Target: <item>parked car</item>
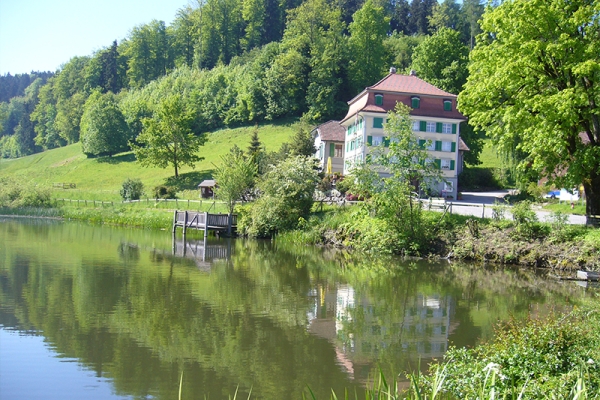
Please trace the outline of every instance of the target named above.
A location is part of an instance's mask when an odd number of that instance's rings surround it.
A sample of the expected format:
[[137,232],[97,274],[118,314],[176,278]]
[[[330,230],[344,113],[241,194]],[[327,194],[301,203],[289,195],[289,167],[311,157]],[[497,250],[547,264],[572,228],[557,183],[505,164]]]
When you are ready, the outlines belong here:
[[574,202],[579,200],[579,193],[576,187],[570,190],[564,189],[549,191],[543,198],[550,199],[558,199],[561,201],[565,201]]
[[553,191],[549,191],[545,196],[544,194],[544,198],[549,199],[555,199],[560,197],[560,190],[551,190]]

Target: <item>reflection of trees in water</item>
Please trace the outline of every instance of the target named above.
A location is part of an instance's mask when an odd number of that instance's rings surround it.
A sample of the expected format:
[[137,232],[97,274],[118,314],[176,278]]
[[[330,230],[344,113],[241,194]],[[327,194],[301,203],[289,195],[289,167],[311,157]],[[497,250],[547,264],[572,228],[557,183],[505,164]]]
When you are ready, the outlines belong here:
[[363,382],[378,364],[393,375],[418,365],[419,354],[431,357],[441,352],[448,341],[473,340],[476,333],[487,329],[485,314],[507,317],[512,312],[517,318],[528,311],[531,298],[543,304],[554,291],[556,300],[574,293],[565,286],[557,287],[539,277],[518,271],[496,271],[450,265],[408,264],[390,259],[363,259],[331,250],[278,248],[275,252],[271,242],[235,240],[231,260],[214,262],[209,270],[199,271],[193,261],[171,255],[169,245],[154,247],[129,239],[118,245],[101,228],[78,232],[84,240],[75,247],[95,246],[112,250],[92,253],[82,251],[71,264],[50,263],[34,241],[22,242],[17,248],[4,250],[7,262],[0,275],[0,301],[17,317],[20,327],[37,327],[58,352],[77,359],[97,373],[113,378],[117,394],[176,398],[176,384],[184,367],[184,393],[219,398],[225,393],[233,393],[237,385],[263,398],[296,398],[308,382],[319,398],[327,398],[333,385],[340,394],[342,386],[353,386],[347,376]]

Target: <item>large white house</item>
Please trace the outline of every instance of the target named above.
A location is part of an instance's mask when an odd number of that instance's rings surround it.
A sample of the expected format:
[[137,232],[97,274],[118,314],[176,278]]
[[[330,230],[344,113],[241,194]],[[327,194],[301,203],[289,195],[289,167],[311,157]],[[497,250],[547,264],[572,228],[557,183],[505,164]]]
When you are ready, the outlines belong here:
[[427,149],[432,160],[442,172],[443,181],[429,183],[432,190],[445,197],[456,198],[457,192],[457,177],[462,167],[462,151],[468,151],[468,147],[460,140],[459,124],[467,119],[456,108],[456,95],[444,91],[422,80],[413,73],[406,75],[396,74],[394,68],[387,76],[372,86],[368,87],[349,102],[349,111],[340,124],[346,129],[344,174],[350,174],[353,167],[364,161],[370,147],[387,143],[383,128],[387,113],[395,108],[399,102],[411,107],[410,116],[413,122],[413,131],[423,145],[429,140],[431,144]]

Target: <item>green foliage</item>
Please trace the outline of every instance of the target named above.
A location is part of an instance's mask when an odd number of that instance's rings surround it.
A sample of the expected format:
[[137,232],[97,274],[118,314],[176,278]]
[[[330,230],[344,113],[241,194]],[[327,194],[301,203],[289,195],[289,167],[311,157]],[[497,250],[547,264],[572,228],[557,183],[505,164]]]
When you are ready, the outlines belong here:
[[513,155],[518,164],[520,175],[524,181],[535,180],[541,174],[555,182],[558,187],[568,187],[582,183],[586,193],[588,214],[600,214],[600,196],[595,188],[600,187],[600,162],[599,151],[600,125],[596,122],[598,117],[598,98],[600,35],[597,3],[584,0],[569,2],[561,0],[518,0],[503,3],[495,8],[488,8],[482,19],[482,33],[471,55],[469,80],[459,98],[460,110],[468,115],[470,124],[487,132],[504,153]]
[[291,156],[297,156],[314,157],[316,150],[314,139],[310,133],[305,127],[301,126],[299,128],[291,139],[288,149]]
[[264,176],[258,186],[261,196],[251,207],[249,218],[241,228],[243,232],[255,237],[270,237],[278,232],[295,228],[301,218],[308,219],[313,203],[313,196],[318,179],[313,158],[299,156],[291,157],[272,167]]
[[349,51],[356,56],[351,57],[349,67],[354,93],[358,93],[366,87],[373,84],[381,79],[385,74],[385,54],[384,40],[388,31],[390,18],[386,16],[383,7],[371,0],[367,0],[357,12],[353,16],[353,21],[348,28],[350,32],[349,43]]
[[23,182],[9,177],[0,178],[0,207],[21,208],[27,207],[38,208],[47,208],[55,206],[49,189],[40,187],[32,183]]
[[244,195],[254,186],[254,181],[257,174],[257,165],[252,158],[244,156],[244,152],[235,145],[230,150],[230,152],[221,158],[221,164],[215,168],[214,176],[217,183],[215,190],[215,196],[226,203],[230,214],[232,214],[236,202],[242,199]]
[[467,67],[469,50],[460,40],[460,34],[456,31],[449,28],[443,27],[431,36],[425,38],[414,50],[412,60],[412,69],[416,70],[419,77],[447,92],[458,94],[462,89],[468,75],[468,71]]
[[117,98],[111,92],[104,94],[97,91],[90,95],[84,106],[84,111],[81,120],[81,135],[82,151],[88,156],[96,156],[113,155],[128,150],[128,142],[131,136],[128,126],[118,104]]
[[120,192],[121,198],[126,201],[139,200],[143,196],[144,192],[144,186],[140,179],[128,179],[123,182]]
[[484,398],[493,391],[502,396],[514,397],[522,393],[523,398],[577,398],[572,390],[582,390],[580,379],[584,379],[586,387],[583,394],[592,398],[600,392],[600,373],[598,365],[600,338],[596,325],[600,321],[598,312],[589,306],[573,311],[567,315],[553,314],[545,318],[528,320],[524,325],[522,321],[513,320],[498,329],[494,340],[470,350],[466,349],[451,348],[444,357],[445,362],[432,366],[433,372],[445,369],[445,379],[443,388],[456,398]]
[[179,177],[179,168],[183,165],[192,166],[203,158],[197,155],[199,149],[206,141],[205,135],[194,133],[193,128],[195,109],[178,95],[170,95],[160,101],[151,118],[146,118],[142,120],[144,128],[142,132],[136,139],[137,143],[133,147],[137,160],[144,166],[156,166],[164,168],[171,164],[174,168],[174,177]]
[[[438,170],[428,160],[428,154],[419,144],[412,131],[412,124],[407,106],[399,103],[394,111],[389,113],[384,129],[390,141],[389,148],[385,148],[384,145],[371,149],[370,156],[364,164],[352,171],[356,179],[355,188],[357,194],[369,199],[364,203],[369,214],[382,221],[383,230],[389,231],[385,236],[393,238],[396,244],[390,248],[395,252],[402,252],[410,254],[417,254],[422,251],[426,242],[427,230],[421,205],[414,195],[417,190],[414,186],[414,182],[431,183],[438,182],[441,178]],[[380,171],[386,172],[387,177],[380,177]]]
[[177,188],[173,186],[161,185],[157,185],[153,190],[155,200],[156,199],[173,199],[177,198]]

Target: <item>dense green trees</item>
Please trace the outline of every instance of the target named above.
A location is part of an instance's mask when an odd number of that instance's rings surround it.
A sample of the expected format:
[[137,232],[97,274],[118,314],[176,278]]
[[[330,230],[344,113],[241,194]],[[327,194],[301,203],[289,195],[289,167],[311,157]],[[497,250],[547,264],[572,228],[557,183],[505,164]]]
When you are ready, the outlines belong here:
[[[170,27],[158,19],[133,28],[126,39],[111,44],[88,57],[75,57],[61,67],[57,74],[36,90],[35,99],[27,104],[26,118],[23,100],[0,105],[0,117],[2,148],[21,149],[2,153],[13,157],[80,141],[84,107],[91,93],[125,93],[116,98],[134,138],[142,132],[144,118],[151,117],[160,99],[173,93],[171,86],[184,88],[186,97],[198,104],[192,130],[197,134],[225,126],[254,123],[288,116],[301,117],[312,123],[341,118],[347,111],[347,101],[366,86],[376,82],[392,65],[405,72],[411,67],[413,50],[427,37],[422,34],[447,26],[462,29],[459,40],[467,43],[466,24],[475,13],[468,14],[467,6],[478,0],[465,1],[463,8],[451,0],[445,0],[446,7],[437,6],[430,0],[396,1],[392,3],[357,0],[339,0],[332,2],[321,0],[246,0],[239,2],[228,0],[202,0],[181,9]],[[444,55],[443,62],[437,61],[436,68],[455,78],[463,78],[462,62]],[[14,136],[19,125],[20,136]],[[3,93],[9,89],[0,85]]]
[[583,184],[585,190],[588,215],[600,215],[600,22],[598,18],[600,7],[598,1],[582,0],[571,1],[559,0],[517,0],[503,3],[495,9],[489,9],[484,15],[482,25],[483,33],[471,55],[470,74],[464,90],[459,96],[459,108],[468,115],[472,125],[485,130],[506,153],[518,152],[520,172],[531,180],[543,175],[560,186],[567,187]]
[[81,120],[81,137],[82,149],[85,154],[89,156],[98,156],[111,155],[128,150],[128,142],[131,137],[130,131],[122,112],[119,108],[117,99],[115,95],[111,93],[102,94],[96,90],[87,100],[84,107],[84,111]]
[[349,42],[349,48],[351,56],[350,61],[350,71],[352,84],[354,92],[358,93],[366,87],[379,81],[385,74],[386,66],[384,62],[385,56],[384,40],[389,27],[389,19],[385,15],[383,7],[377,5],[371,0],[367,0],[361,9],[356,12],[353,16],[353,21],[349,26],[350,35]]

